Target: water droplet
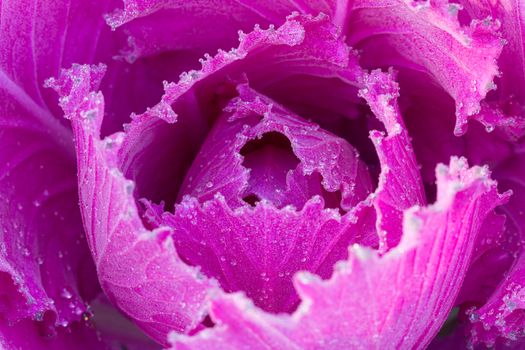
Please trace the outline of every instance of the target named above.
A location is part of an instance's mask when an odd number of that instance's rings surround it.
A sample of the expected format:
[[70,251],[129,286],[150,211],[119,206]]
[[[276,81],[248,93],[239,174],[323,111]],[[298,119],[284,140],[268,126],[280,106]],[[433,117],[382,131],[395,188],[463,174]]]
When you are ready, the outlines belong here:
[[89,321],[92,317],[94,315],[88,311],[82,313],[82,320],[86,321],[85,322]]
[[508,309],[508,311],[513,312],[517,306],[515,302],[512,300],[508,300],[506,301],[505,302],[505,303]]
[[266,276],[268,275],[264,272],[263,271],[260,275],[261,279],[266,282],[269,281],[269,277]]
[[473,80],[471,83],[471,88],[472,92],[475,92],[473,93],[477,92],[477,81]]
[[130,195],[133,193],[135,185],[132,181],[127,181],[125,185],[125,189],[127,194]]
[[72,294],[68,288],[66,287],[64,287],[61,292],[60,294],[62,298],[66,299],[70,299],[72,298]]
[[95,118],[97,115],[97,110],[93,109],[85,111],[81,111],[80,114],[81,118],[87,119],[90,120],[95,119]]

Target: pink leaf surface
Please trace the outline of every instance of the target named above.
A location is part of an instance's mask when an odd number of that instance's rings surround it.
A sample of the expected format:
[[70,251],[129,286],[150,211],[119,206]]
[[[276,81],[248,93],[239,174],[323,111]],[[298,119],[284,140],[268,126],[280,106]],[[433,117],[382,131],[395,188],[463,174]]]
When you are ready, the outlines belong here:
[[192,336],[173,335],[172,339],[173,349],[209,349],[219,347],[226,349],[250,348],[313,349],[370,348],[394,349],[426,346],[437,332],[452,306],[468,267],[479,231],[485,217],[499,204],[503,203],[509,195],[498,195],[495,182],[489,179],[486,170],[478,167],[468,168],[464,159],[454,158],[448,167],[441,165],[436,170],[438,185],[438,201],[427,208],[414,207],[404,214],[403,237],[399,245],[382,256],[371,250],[358,246],[352,247],[347,261],[338,264],[331,278],[325,282],[307,273],[297,275],[293,282],[303,302],[293,315],[270,315],[252,306],[250,302],[241,295],[218,296],[212,301],[211,314],[216,326]]
[[165,341],[164,335],[173,328],[185,333],[194,328],[204,317],[205,298],[209,291],[214,288],[214,283],[201,275],[197,269],[188,266],[181,262],[169,236],[170,229],[162,227],[150,232],[144,227],[138,214],[133,195],[133,184],[125,178],[117,167],[116,155],[122,139],[118,133],[104,140],[100,140],[100,128],[103,116],[104,102],[101,93],[88,91],[97,87],[90,78],[97,77],[103,67],[77,66],[62,73],[58,80],[49,83],[61,94],[78,103],[68,106],[66,117],[71,119],[76,142],[80,201],[86,235],[97,269],[99,280],[103,289],[113,303],[131,317],[149,334],[161,342]]
[[465,134],[469,118],[480,111],[480,102],[493,87],[493,79],[499,73],[496,61],[503,49],[503,41],[498,34],[499,22],[491,19],[473,20],[469,26],[462,27],[457,18],[460,7],[456,4],[441,0],[425,2],[409,1],[365,1],[353,3],[350,21],[348,41],[352,46],[362,49],[364,53],[361,62],[367,67],[387,67],[391,65],[425,72],[431,75],[455,101],[456,113],[455,135]]

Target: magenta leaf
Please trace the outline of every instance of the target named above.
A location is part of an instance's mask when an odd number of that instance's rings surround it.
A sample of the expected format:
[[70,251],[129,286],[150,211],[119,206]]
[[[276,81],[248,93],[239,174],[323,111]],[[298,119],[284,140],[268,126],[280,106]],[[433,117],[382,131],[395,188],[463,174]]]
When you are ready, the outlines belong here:
[[[523,300],[525,291],[524,287],[523,271],[525,267],[525,257],[521,249],[521,242],[523,238],[523,226],[525,222],[525,218],[522,208],[525,192],[524,184],[519,175],[524,173],[523,152],[518,145],[515,155],[500,166],[496,168],[496,173],[503,187],[512,189],[513,195],[507,204],[500,209],[507,219],[505,235],[496,242],[502,253],[485,263],[485,272],[500,273],[494,282],[500,282],[493,286],[491,293],[472,307],[466,310],[467,315],[471,324],[465,332],[471,336],[473,343],[485,343],[488,347],[501,341],[513,341],[523,336],[523,328],[525,321],[523,314],[525,307]],[[497,265],[505,262],[505,274],[501,273],[501,268]]]
[[[78,202],[72,134],[68,127],[53,114],[50,97],[43,90],[42,83],[45,78],[57,72],[60,62],[83,59],[92,52],[93,47],[90,41],[74,52],[65,49],[73,41],[82,40],[86,27],[95,26],[96,20],[88,16],[84,22],[71,24],[69,37],[65,37],[68,17],[50,25],[44,19],[64,11],[68,5],[60,3],[44,4],[23,1],[2,4],[0,41],[5,48],[0,55],[0,149],[0,246],[0,271],[1,287],[0,319],[5,337],[1,340],[4,347],[16,347],[31,343],[58,346],[62,342],[60,334],[77,327],[83,335],[84,319],[89,317],[88,302],[100,291],[94,268],[84,237]],[[83,4],[72,4],[70,16],[75,18]],[[101,11],[101,7],[92,7],[91,12]],[[35,40],[34,37],[44,37],[48,40]]]
[[[64,145],[71,141],[69,131],[51,117],[39,120],[20,104],[12,103],[10,111],[2,110],[0,117],[4,130],[0,139],[1,146],[9,152],[2,152],[0,216],[2,250],[0,256],[2,287],[1,319],[12,324],[28,319],[40,321],[51,329],[55,326],[67,327],[70,322],[81,320],[87,309],[86,303],[98,289],[98,285],[91,260],[84,240],[79,212],[74,169],[74,156]],[[44,127],[46,122],[60,132],[51,137],[49,128]],[[21,116],[17,121],[6,117],[13,112]]]
[[380,239],[380,250],[385,251],[397,244],[401,240],[403,212],[414,205],[422,205],[426,203],[425,196],[419,171],[409,137],[397,104],[397,97],[399,97],[399,88],[391,71],[387,74],[377,70],[364,77],[364,87],[358,92],[368,103],[372,111],[383,124],[387,132],[387,136],[377,130],[371,131],[370,136],[373,141],[377,151],[381,165],[381,171],[378,188],[373,200],[378,216],[377,228]]
[[331,278],[325,282],[307,273],[298,274],[293,281],[303,302],[293,315],[271,315],[251,306],[250,302],[238,294],[217,297],[212,301],[211,314],[216,326],[192,336],[173,335],[172,339],[173,349],[209,349],[219,347],[226,349],[248,348],[253,349],[264,349],[268,347],[287,349],[396,348],[407,348],[427,345],[448,315],[469,265],[481,225],[494,206],[504,202],[509,194],[499,195],[496,190],[496,183],[488,178],[487,170],[478,167],[468,168],[464,159],[452,159],[449,168],[441,164],[436,170],[438,185],[438,199],[436,203],[426,208],[415,207],[405,212],[403,230],[404,234],[400,244],[382,256],[371,250],[357,245],[351,248],[348,260],[338,264]]
[[50,83],[62,97],[74,102],[66,108],[66,117],[71,119],[76,142],[80,201],[87,239],[96,265],[100,284],[112,302],[136,321],[146,332],[161,342],[165,341],[164,335],[170,330],[175,329],[185,333],[191,330],[204,318],[204,301],[208,292],[214,288],[214,283],[201,275],[197,269],[189,267],[180,261],[170,238],[170,229],[166,227],[150,231],[145,228],[138,214],[133,195],[133,183],[125,179],[117,166],[117,155],[122,139],[118,133],[103,140],[100,139],[100,128],[103,116],[104,104],[102,94],[90,90],[98,88],[92,79],[99,76],[101,67],[77,66],[62,72],[59,79]]
[[500,54],[503,46],[503,41],[497,33],[499,22],[491,19],[473,20],[469,26],[461,26],[457,18],[460,7],[456,4],[441,0],[424,2],[391,0],[381,1],[373,1],[363,0],[353,4],[348,41],[352,46],[362,49],[364,53],[361,62],[367,67],[387,67],[391,65],[429,73],[448,93],[455,100],[456,116],[455,134],[460,135],[465,134],[468,119],[480,111],[480,102],[493,87],[493,79],[498,73],[496,61]]
[[[183,260],[200,267],[206,275],[216,277],[226,291],[244,290],[259,305],[270,311],[292,311],[298,300],[292,286],[291,276],[298,270],[313,271],[324,277],[329,276],[336,261],[346,258],[348,244],[357,242],[377,246],[377,238],[374,228],[375,215],[370,203],[360,203],[372,191],[370,178],[356,151],[343,140],[292,114],[242,84],[239,88],[239,96],[226,106],[224,115],[218,119],[187,174],[187,179],[181,189],[182,202],[175,205],[174,213],[162,213],[162,208],[146,203],[148,220],[155,226],[167,226],[172,228],[175,245]],[[242,156],[242,151],[249,143],[272,132],[289,142],[289,150],[284,150],[274,143]],[[246,202],[250,195],[256,196],[258,202],[253,209]],[[282,156],[283,151],[295,159],[291,168],[287,168],[291,160]],[[245,168],[249,159],[262,168]],[[265,152],[270,152],[272,158],[265,165]],[[343,215],[338,212],[340,207],[349,211]],[[336,209],[325,209],[329,201]],[[332,194],[340,190],[340,200]]]
[[497,19],[501,24],[501,30],[506,42],[501,55],[498,61],[498,65],[503,73],[499,79],[498,88],[495,93],[504,99],[510,98],[514,95],[513,99],[522,103],[525,96],[525,58],[523,49],[524,43],[524,16],[521,5],[518,1],[508,1],[504,3],[484,1],[474,2],[467,2],[461,1],[466,11],[472,18],[481,18],[489,16]]
[[[264,30],[257,28],[251,33],[241,35],[241,42],[239,47],[228,52],[221,51],[215,56],[202,61],[203,68],[198,71],[190,71],[181,75],[179,82],[166,84],[164,95],[159,103],[141,115],[137,115],[128,127],[119,157],[125,175],[137,183],[138,195],[157,203],[165,199],[170,207],[178,193],[178,189],[186,176],[186,172],[196,155],[210,128],[210,124],[219,117],[224,106],[238,94],[235,87],[248,78],[251,87],[272,89],[272,83],[268,77],[275,76],[277,85],[283,77],[310,76],[320,80],[338,74],[354,83],[364,73],[357,65],[357,59],[353,54],[349,57],[350,50],[341,40],[326,16],[311,17],[294,15],[290,17],[282,27]],[[322,45],[317,44],[317,38],[323,38]],[[352,88],[355,95],[356,87],[343,83]],[[162,173],[156,170],[162,168]]]
[[142,56],[149,55],[164,51],[176,51],[179,56],[191,56],[214,52],[217,48],[228,49],[237,45],[236,39],[238,31],[251,31],[255,24],[262,26],[275,25],[282,25],[285,21],[287,16],[294,12],[313,16],[323,13],[331,17],[338,25],[345,26],[344,21],[348,13],[348,5],[346,1],[272,1],[228,0],[224,1],[194,0],[189,1],[173,0],[124,0],[122,6],[106,16],[107,23],[114,29],[121,29],[129,35],[128,47],[123,53],[123,57],[131,62]]
[[48,333],[49,331],[37,323],[30,320],[25,320],[14,324],[7,324],[3,322],[0,323],[0,345],[4,349],[39,349],[62,350],[74,349],[87,350],[107,350],[111,349],[110,344],[101,339],[97,334],[97,331],[83,324],[73,324],[67,328],[57,328],[52,335]]
[[[242,198],[252,195],[269,201],[278,207],[292,205],[300,209],[308,199],[316,195],[320,195],[337,207],[349,210],[372,192],[371,180],[364,164],[359,158],[357,151],[344,140],[321,129],[314,123],[308,122],[284,109],[274,102],[243,85],[238,88],[240,96],[225,107],[225,113],[217,120],[188,172],[179,194],[180,198],[186,194],[196,197],[201,201],[212,199],[215,193],[220,192],[232,208],[245,204]],[[336,190],[340,192],[341,198],[338,204],[335,195]],[[262,143],[266,136],[269,140],[266,145]]]
[[[238,50],[230,53],[222,52],[205,64],[202,72],[189,73],[181,78],[179,84],[166,86],[166,93],[161,103],[144,114],[136,117],[125,133],[117,133],[103,140],[99,138],[103,118],[104,102],[101,94],[96,91],[104,66],[74,66],[69,70],[63,71],[58,79],[50,80],[48,84],[58,92],[67,118],[71,119],[76,142],[79,189],[82,214],[88,242],[96,265],[100,282],[109,299],[159,342],[165,342],[165,335],[171,330],[189,332],[198,325],[206,314],[206,298],[216,287],[215,283],[202,275],[197,269],[186,265],[180,260],[173,244],[170,227],[160,227],[149,230],[143,224],[135,204],[133,183],[124,177],[127,172],[147,169],[144,177],[151,185],[155,185],[148,173],[160,168],[140,165],[144,150],[149,150],[154,139],[146,136],[155,134],[166,121],[183,128],[198,129],[202,124],[192,110],[180,97],[190,90],[195,82],[192,75],[209,76],[222,69],[231,71],[238,60],[247,67],[261,59],[273,58],[275,68],[279,67],[284,57],[295,60],[294,67],[289,72],[310,72],[314,74],[346,70],[349,49],[339,41],[326,17],[321,16],[317,18],[292,16],[281,28],[264,31],[257,29],[244,37]],[[314,43],[314,35],[322,35],[330,39],[320,47]],[[174,113],[170,105],[179,97],[174,109],[179,112],[183,107],[185,121]],[[340,184],[329,184],[329,190],[336,190]],[[139,176],[137,183],[141,188],[142,182]],[[149,157],[154,162],[163,159]],[[361,73],[356,67],[354,75]],[[163,140],[162,136],[155,140]]]
[[253,208],[246,206],[234,210],[229,208],[223,197],[219,196],[201,205],[194,199],[186,199],[176,206],[174,214],[167,213],[163,215],[163,223],[174,228],[174,239],[177,250],[186,260],[201,267],[206,275],[215,276],[221,283],[224,291],[234,291],[243,290],[258,305],[269,311],[276,312],[291,311],[297,306],[298,298],[292,286],[291,277],[299,270],[313,271],[323,277],[328,277],[331,273],[334,262],[346,258],[348,245],[354,242],[377,241],[373,227],[373,214],[368,206],[360,206],[342,217],[335,209],[324,209],[324,201],[318,195],[309,200],[299,212],[287,206],[279,210],[268,201],[262,201]]
[[[8,102],[0,110],[0,144],[6,148],[0,200],[2,300],[0,314],[3,347],[71,347],[76,340],[92,348],[104,348],[121,336],[109,334],[97,340],[83,322],[91,322],[87,302],[95,296],[99,281],[110,302],[160,344],[178,349],[274,349],[415,348],[428,346],[446,320],[468,316],[447,342],[434,341],[433,347],[465,346],[464,332],[471,332],[467,343],[493,345],[522,336],[523,321],[522,186],[520,161],[509,165],[505,159],[521,152],[518,142],[525,132],[523,113],[523,67],[522,16],[519,3],[472,3],[456,4],[441,0],[424,2],[395,0],[323,1],[230,1],[124,0],[122,6],[110,2],[39,5],[23,1],[2,8],[1,41],[7,49],[0,55],[0,91]],[[449,156],[466,154],[471,164],[490,164],[500,185],[518,194],[508,202],[509,193],[499,194],[486,166],[467,167],[466,159]],[[59,114],[49,91],[41,91],[42,79],[50,76],[46,84],[58,92],[59,102],[73,129],[54,117]],[[76,192],[91,258],[83,244]],[[438,165],[436,204],[433,170],[438,160],[451,165]],[[152,344],[133,341],[129,345],[138,349]],[[38,336],[53,332],[53,344]],[[478,122],[465,135],[470,118]],[[92,272],[91,257],[95,264],[98,282]]]

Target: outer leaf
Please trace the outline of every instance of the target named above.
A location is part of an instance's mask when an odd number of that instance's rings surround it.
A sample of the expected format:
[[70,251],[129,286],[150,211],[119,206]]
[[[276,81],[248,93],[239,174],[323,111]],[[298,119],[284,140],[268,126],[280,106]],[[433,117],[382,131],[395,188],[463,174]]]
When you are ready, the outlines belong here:
[[[0,40],[2,47],[7,48],[0,53],[0,65],[2,73],[2,86],[14,85],[20,87],[35,104],[45,108],[47,104],[52,111],[57,112],[55,98],[50,91],[43,91],[42,87],[44,80],[51,76],[56,76],[62,66],[68,66],[75,62],[91,62],[96,57],[101,60],[102,54],[97,49],[110,51],[111,43],[105,35],[110,31],[105,29],[102,14],[110,9],[109,1],[100,1],[92,0],[55,2],[22,0],[24,1],[2,1],[2,20],[0,26]],[[77,45],[80,41],[84,45]]]
[[55,331],[51,331],[40,324],[39,324],[28,319],[14,325],[3,322],[0,323],[0,346],[5,350],[32,349],[61,350],[77,349],[82,350],[111,350],[111,346],[107,343],[98,335],[94,329],[88,327],[82,323],[76,323],[67,328],[60,328]]
[[349,28],[348,42],[353,46],[362,49],[364,54],[361,62],[367,67],[396,66],[429,73],[455,100],[456,108],[456,123],[454,132],[458,135],[465,133],[469,117],[479,112],[480,102],[493,87],[492,80],[498,72],[496,62],[504,44],[496,32],[499,24],[490,20],[473,21],[469,27],[461,27],[457,17],[458,5],[441,0],[424,2],[395,0],[377,1],[365,0],[354,2]]
[[42,319],[44,312],[48,310],[57,315],[57,322],[66,325],[70,320],[79,319],[85,308],[80,292],[83,288],[76,275],[80,270],[86,273],[86,298],[96,289],[96,280],[88,273],[92,267],[88,257],[77,207],[76,181],[74,171],[74,157],[67,147],[72,145],[69,132],[25,93],[12,84],[0,90],[1,99],[10,102],[2,105],[0,113],[0,144],[4,152],[0,153],[1,166],[0,173],[0,241],[1,247],[0,262],[6,302],[0,312],[13,323],[27,317]]
[[160,350],[160,345],[147,337],[125,318],[111,305],[106,305],[103,309],[99,302],[91,303],[92,318],[86,315],[78,322],[73,322],[67,327],[48,328],[45,323],[26,320],[13,324],[0,319],[0,345],[2,349],[9,350],[31,349],[60,350],[78,349],[83,350],[119,350],[123,349],[134,350]]
[[509,98],[514,94],[513,98],[522,103],[525,98],[525,73],[524,38],[525,32],[524,21],[523,4],[519,1],[512,0],[501,2],[479,1],[463,1],[461,2],[470,16],[474,18],[480,18],[490,16],[498,19],[501,23],[501,30],[506,42],[498,62],[502,75],[498,82],[499,87],[495,95],[498,95],[504,99]]
[[[20,341],[43,343],[54,346],[54,326],[69,327],[71,323],[82,319],[86,310],[86,304],[98,291],[98,285],[89,253],[84,240],[78,206],[74,155],[71,131],[52,115],[48,95],[41,91],[43,78],[58,71],[58,64],[75,59],[87,59],[95,48],[94,43],[86,39],[84,46],[73,52],[66,49],[73,42],[85,39],[86,26],[96,27],[97,20],[94,14],[104,10],[106,4],[102,2],[85,13],[85,22],[68,23],[86,9],[86,4],[50,3],[21,1],[1,3],[0,42],[3,48],[0,55],[0,156],[0,278],[2,282],[0,316],[3,327],[7,324],[13,327],[12,335],[20,337],[1,341],[16,344]],[[30,332],[26,340],[21,337],[23,327],[34,329],[42,328],[40,332]],[[58,13],[62,13],[61,19],[49,24],[45,19],[58,17]],[[40,339],[42,335],[50,335],[50,340]],[[56,339],[58,345],[62,340]]]
[[[523,145],[515,147],[516,154],[497,168],[497,175],[502,185],[506,188],[511,188],[514,194],[508,204],[501,208],[507,219],[505,236],[500,241],[501,248],[508,254],[512,264],[489,298],[482,300],[479,307],[468,310],[471,322],[470,333],[473,343],[483,342],[489,346],[496,344],[502,340],[518,340],[523,341],[523,329],[525,322],[523,315],[525,295],[525,281],[523,277],[525,266],[525,257],[522,250],[522,245],[524,234],[525,215],[523,211],[523,201],[525,197],[525,185],[522,178],[524,171],[524,154]],[[495,268],[491,265],[490,269]]]
[[88,242],[95,261],[100,282],[111,302],[122,310],[149,334],[160,342],[165,342],[165,333],[174,329],[183,332],[191,331],[204,317],[204,301],[209,289],[214,289],[214,283],[201,275],[197,269],[191,268],[181,262],[169,237],[169,228],[160,228],[154,231],[146,231],[138,214],[133,195],[133,184],[125,179],[117,167],[116,154],[119,148],[122,135],[116,134],[105,140],[100,140],[100,128],[103,116],[104,104],[102,95],[92,91],[103,67],[75,66],[71,70],[63,71],[59,79],[50,83],[69,103],[64,105],[66,117],[71,119],[76,142],[80,200],[83,220]]
[[523,5],[518,1],[504,1],[500,2],[480,1],[473,2],[469,1],[461,1],[467,12],[472,18],[481,18],[489,16],[496,18],[501,22],[501,30],[506,43],[498,60],[498,64],[502,74],[496,81],[498,89],[489,95],[479,114],[475,118],[484,124],[489,132],[497,127],[502,130],[510,140],[516,140],[525,133],[525,119],[523,115],[525,103],[525,87],[524,24]]
[[469,320],[473,323],[470,332],[471,338],[474,343],[479,343],[483,342],[488,346],[493,346],[499,337],[505,338],[509,340],[515,340],[523,337],[523,326],[525,322],[523,315],[523,310],[525,310],[525,290],[523,286],[525,282],[523,275],[525,271],[525,257],[522,253],[514,262],[502,283],[484,305],[478,309],[469,310]]
[[[114,54],[113,47],[120,40],[120,36],[109,37],[110,30],[103,21],[102,14],[110,9],[109,1],[2,1],[1,5],[0,42],[3,49],[0,53],[0,151],[0,278],[1,282],[0,329],[0,347],[7,349],[32,348],[67,349],[84,347],[90,349],[107,348],[107,343],[85,323],[90,314],[86,305],[99,291],[99,286],[84,235],[79,211],[74,148],[71,131],[64,125],[56,104],[56,95],[43,89],[44,79],[59,72],[60,66],[78,62],[109,59]],[[117,62],[114,73],[120,80],[129,82],[128,75]],[[119,91],[118,85],[111,90]]]
[[204,273],[209,276],[216,276],[225,291],[229,292],[243,290],[258,305],[268,311],[275,312],[291,312],[297,305],[298,299],[292,285],[291,277],[299,270],[306,270],[314,272],[325,278],[330,276],[335,262],[346,258],[348,246],[353,243],[376,244],[377,239],[373,230],[374,215],[373,210],[369,205],[361,205],[342,217],[335,209],[325,209],[323,200],[317,196],[309,200],[300,211],[287,207],[279,209],[266,201],[262,201],[253,208],[246,206],[233,210],[229,208],[223,197],[219,196],[201,205],[194,199],[187,199],[176,206],[174,214],[164,213],[162,223],[174,228],[174,240],[178,251],[188,262],[202,267]]
[[[121,130],[123,122],[128,122],[130,113],[135,112],[143,112],[147,107],[157,102],[162,93],[162,80],[176,78],[180,72],[192,66],[184,55],[166,54],[141,59],[136,58],[134,64],[118,59],[120,50],[126,45],[129,36],[121,31],[113,32],[104,20],[104,14],[111,12],[118,3],[111,0],[25,1],[3,1],[0,28],[0,44],[7,49],[0,53],[1,86],[17,86],[27,94],[36,104],[56,117],[63,123],[62,112],[57,106],[56,96],[52,91],[43,89],[44,80],[52,76],[57,76],[61,68],[70,67],[73,63],[88,64],[103,62],[109,66],[108,74],[101,88],[107,98],[108,117],[104,121],[103,134]],[[196,46],[190,58],[195,62],[206,51]],[[218,43],[209,44],[214,50],[218,48]],[[230,40],[236,40],[234,34]]]
[[401,238],[403,211],[415,205],[422,205],[426,202],[419,171],[409,137],[397,104],[397,98],[399,94],[399,85],[395,82],[393,71],[386,74],[377,70],[364,77],[364,88],[359,91],[360,96],[366,100],[372,111],[384,125],[388,135],[386,138],[380,131],[371,131],[370,136],[373,141],[377,151],[381,165],[381,172],[374,202],[378,215],[377,228],[380,239],[380,251],[385,251],[395,246]]
[[349,260],[339,265],[329,281],[321,281],[308,274],[297,275],[295,285],[303,301],[295,314],[279,316],[267,314],[251,306],[249,302],[240,295],[218,296],[212,303],[212,319],[217,323],[214,328],[202,331],[194,336],[173,336],[173,349],[264,349],[268,348],[291,349],[314,349],[369,348],[386,349],[424,348],[437,332],[452,306],[468,267],[481,224],[495,206],[504,202],[508,195],[497,195],[495,182],[490,180],[485,170],[477,167],[468,169],[464,159],[452,159],[449,168],[442,165],[437,168],[438,186],[438,200],[435,204],[426,208],[415,207],[405,213],[403,238],[399,245],[382,256],[358,246],[351,248]]
[[[151,96],[159,97],[161,90],[152,88],[145,89],[156,76],[143,73],[148,71],[148,65],[141,62],[134,66],[113,60],[125,38],[121,33],[112,33],[104,21],[103,14],[110,11],[115,5],[110,0],[31,1],[3,1],[0,29],[0,43],[5,49],[0,54],[0,79],[3,87],[16,87],[22,91],[32,100],[31,104],[42,109],[36,113],[39,117],[52,118],[53,114],[63,124],[62,111],[57,107],[56,96],[52,91],[43,89],[45,79],[57,75],[62,67],[68,67],[75,63],[109,62],[111,69],[111,74],[103,88],[106,93],[111,92],[111,102],[109,108],[116,120],[106,120],[107,127],[112,130],[121,127],[122,121],[127,119],[131,111],[142,111],[145,107],[145,103],[152,103]],[[138,82],[143,89],[138,99],[134,93]],[[142,77],[137,83],[137,76]],[[157,79],[157,85],[162,81]]]
[[294,11],[304,14],[316,15],[323,13],[333,18],[334,22],[342,27],[348,14],[346,1],[298,1],[288,0],[276,2],[270,1],[232,0],[222,1],[198,0],[187,1],[175,0],[123,0],[123,6],[107,16],[107,22],[113,29],[120,28],[130,35],[129,50],[125,54],[127,59],[132,61],[141,56],[168,50],[177,51],[179,56],[198,50],[200,55],[205,52],[214,52],[217,48],[228,49],[236,45],[235,41],[238,30],[250,31],[255,24],[265,26],[270,24],[277,25],[282,25],[288,15]]

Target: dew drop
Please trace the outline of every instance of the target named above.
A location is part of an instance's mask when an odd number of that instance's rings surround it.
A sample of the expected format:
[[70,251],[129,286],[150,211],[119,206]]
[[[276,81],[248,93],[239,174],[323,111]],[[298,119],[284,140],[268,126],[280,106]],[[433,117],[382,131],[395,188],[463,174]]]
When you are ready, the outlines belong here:
[[132,181],[128,181],[125,185],[125,189],[127,194],[130,195],[133,193],[135,186],[135,185]]
[[86,322],[89,321],[92,317],[93,315],[89,312],[87,311],[82,313],[82,321],[83,319],[85,323]]
[[479,315],[477,313],[473,312],[469,315],[469,319],[471,322],[475,322],[479,321]]
[[507,300],[505,303],[507,307],[509,312],[513,312],[515,309],[517,305],[516,304],[513,300]]
[[72,294],[68,288],[66,287],[64,287],[59,295],[63,298],[68,300],[72,298]]

